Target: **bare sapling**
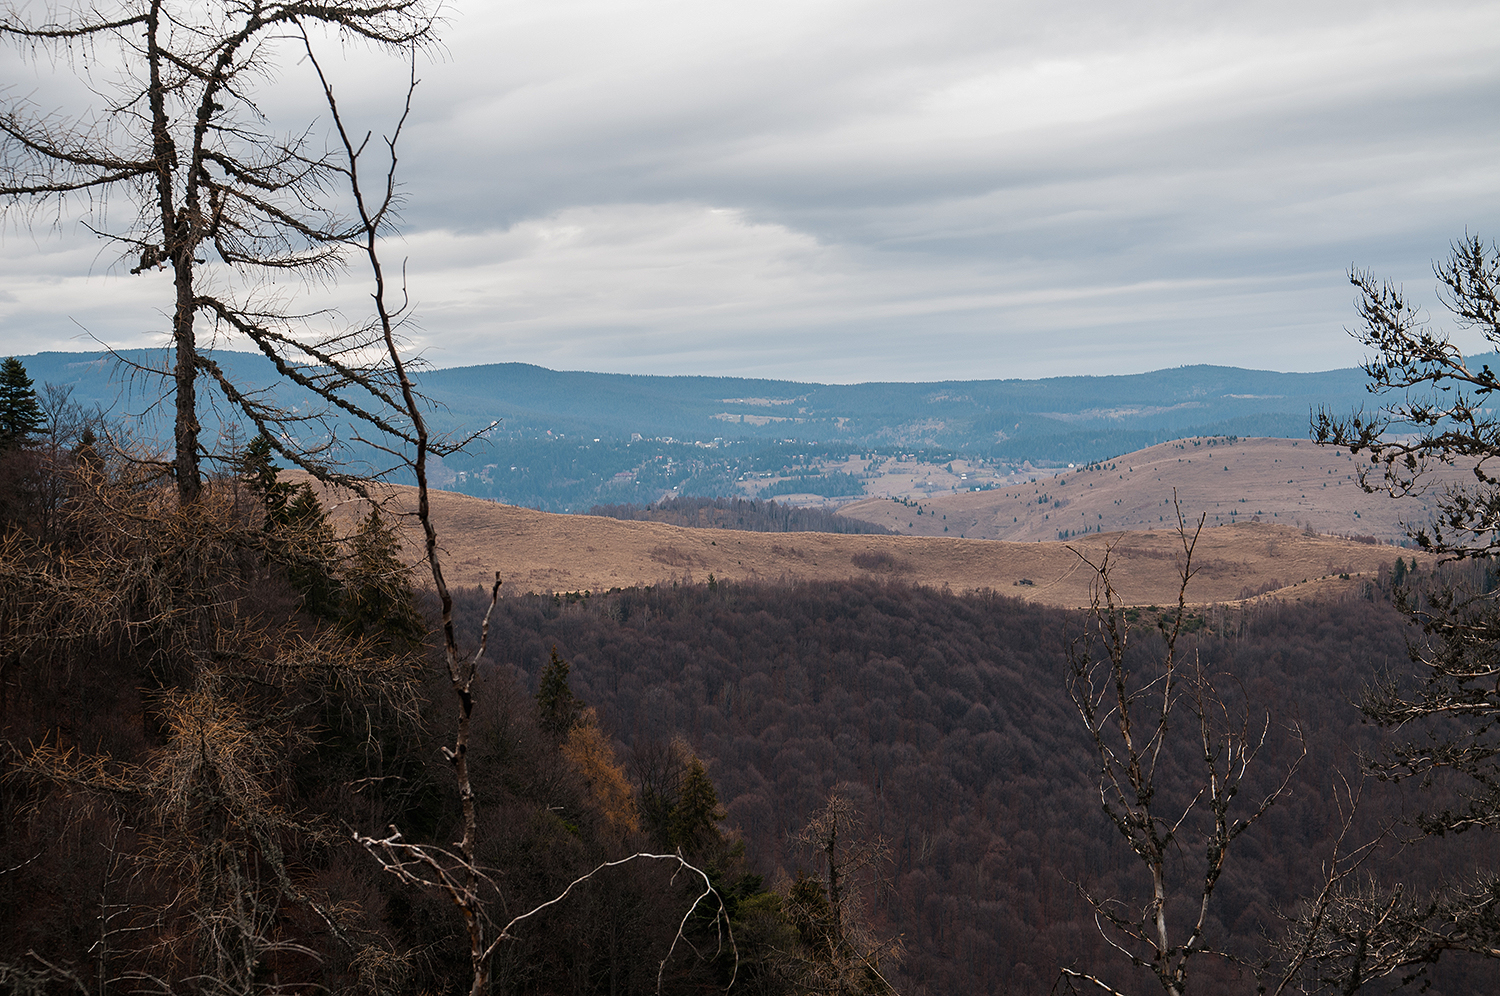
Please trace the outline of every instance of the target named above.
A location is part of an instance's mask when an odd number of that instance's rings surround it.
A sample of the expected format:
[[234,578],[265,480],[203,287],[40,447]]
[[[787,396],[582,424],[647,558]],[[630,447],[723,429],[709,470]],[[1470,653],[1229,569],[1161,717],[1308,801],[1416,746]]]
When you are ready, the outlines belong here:
[[534,915],[567,899],[576,887],[606,869],[634,862],[653,861],[676,864],[679,871],[702,880],[703,887],[685,911],[671,945],[658,970],[658,991],[670,958],[685,940],[688,923],[702,905],[711,905],[721,944],[734,945],[726,906],[704,871],[676,855],[639,853],[603,863],[547,901],[499,926],[489,911],[500,894],[494,871],[481,864],[477,806],[469,760],[475,700],[474,689],[487,648],[490,625],[503,581],[497,571],[474,653],[461,651],[453,619],[453,599],[443,571],[438,532],[431,512],[428,455],[442,451],[429,430],[421,397],[414,385],[399,332],[410,307],[403,288],[400,304],[395,303],[380,254],[380,237],[388,229],[396,198],[397,145],[417,82],[413,68],[406,108],[392,135],[385,139],[387,155],[382,187],[377,196],[367,197],[359,171],[371,138],[368,134],[357,141],[346,128],[333,90],[308,44],[308,58],[319,73],[331,118],[345,154],[337,170],[346,181],[355,206],[357,224],[349,240],[367,260],[373,279],[373,336],[382,346],[398,390],[391,394],[403,425],[395,438],[410,445],[399,453],[417,483],[417,518],[423,534],[424,556],[440,606],[442,642],[447,678],[459,711],[451,746],[442,749],[454,772],[461,809],[462,837],[450,847],[411,842],[393,825],[383,838],[354,832],[354,839],[374,856],[384,869],[402,882],[443,892],[462,916],[466,929],[472,972],[471,995],[478,996],[490,992],[491,956]]
[[[1190,528],[1179,503],[1177,509],[1181,555],[1177,604],[1158,621],[1162,643],[1143,665],[1131,646],[1133,627],[1113,582],[1113,548],[1096,561],[1074,551],[1096,573],[1088,628],[1069,653],[1069,694],[1091,742],[1099,772],[1099,799],[1102,809],[1147,874],[1150,888],[1141,900],[1099,896],[1080,886],[1103,940],[1137,967],[1148,971],[1168,996],[1186,996],[1195,960],[1201,957],[1240,961],[1208,933],[1215,891],[1235,840],[1259,821],[1286,791],[1307,749],[1302,730],[1293,724],[1290,735],[1300,751],[1279,780],[1260,800],[1244,805],[1238,797],[1269,735],[1270,715],[1255,720],[1248,704],[1236,709],[1217,687],[1197,651],[1185,654],[1180,646],[1188,613],[1187,590],[1194,573],[1193,555],[1205,519]],[[1098,972],[1064,967],[1054,988],[1083,986],[1112,994],[1123,993]],[[1198,766],[1191,775],[1178,776],[1174,764],[1190,751]],[[1189,778],[1188,784],[1171,783],[1177,776]]]

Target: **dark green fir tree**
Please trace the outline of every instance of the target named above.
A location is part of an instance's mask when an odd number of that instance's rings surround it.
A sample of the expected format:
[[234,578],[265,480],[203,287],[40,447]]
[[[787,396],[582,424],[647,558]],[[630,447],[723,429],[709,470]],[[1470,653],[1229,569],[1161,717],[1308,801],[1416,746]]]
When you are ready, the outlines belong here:
[[543,670],[539,680],[536,696],[540,724],[545,731],[560,739],[566,736],[576,722],[582,706],[572,692],[568,679],[570,664],[559,656],[555,645],[551,651],[550,661]]
[[0,363],[0,448],[6,449],[25,445],[42,429],[45,420],[38,404],[36,392],[24,366],[18,358],[11,356]]
[[288,507],[293,498],[295,489],[290,483],[281,481],[274,460],[273,450],[270,439],[261,433],[235,458],[235,467],[237,475],[262,504],[266,517],[265,528],[268,532],[289,521]]
[[343,578],[344,600],[340,622],[347,631],[355,635],[379,637],[404,647],[413,647],[421,642],[427,630],[417,606],[408,571],[399,558],[400,544],[393,529],[386,523],[377,506],[373,505],[351,541],[350,554]]
[[286,508],[286,523],[274,531],[273,541],[286,568],[289,581],[303,595],[303,609],[320,618],[337,620],[342,612],[343,590],[336,571],[339,560],[336,538],[320,502],[309,485],[304,484],[293,490],[293,498]]
[[723,839],[719,824],[727,815],[720,805],[717,793],[700,758],[692,755],[683,778],[678,800],[671,817],[671,844],[689,857],[698,857],[713,845],[722,843]]

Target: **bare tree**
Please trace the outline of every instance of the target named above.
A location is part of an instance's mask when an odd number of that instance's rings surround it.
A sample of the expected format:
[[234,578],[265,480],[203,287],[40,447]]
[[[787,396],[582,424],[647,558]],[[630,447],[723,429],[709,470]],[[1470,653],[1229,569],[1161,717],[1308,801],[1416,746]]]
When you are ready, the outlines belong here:
[[[1178,529],[1182,550],[1177,605],[1161,622],[1162,649],[1141,666],[1131,646],[1132,628],[1112,582],[1112,549],[1096,562],[1078,554],[1096,573],[1089,629],[1070,651],[1069,694],[1091,740],[1099,768],[1099,798],[1103,810],[1149,876],[1149,891],[1142,902],[1098,896],[1081,887],[1104,940],[1137,967],[1147,969],[1168,996],[1183,996],[1189,989],[1190,970],[1199,956],[1233,958],[1208,931],[1213,898],[1233,842],[1260,819],[1282,795],[1307,749],[1299,729],[1292,732],[1302,751],[1279,782],[1257,802],[1241,807],[1235,801],[1268,737],[1270,718],[1253,723],[1248,705],[1236,710],[1218,690],[1197,652],[1188,657],[1178,648],[1187,614],[1187,588],[1194,573],[1193,554],[1204,520],[1190,530],[1178,505]],[[1063,967],[1058,984],[1079,982],[1108,993],[1121,992],[1098,973]],[[1189,749],[1200,766],[1186,785],[1169,784],[1167,772],[1176,758]],[[1183,838],[1196,838],[1202,863],[1187,862]],[[1186,735],[1180,746],[1172,739],[1179,731]]]
[[800,934],[806,954],[793,958],[790,974],[802,990],[835,996],[896,993],[886,974],[900,963],[903,951],[899,938],[877,938],[865,916],[867,892],[878,885],[880,868],[891,859],[885,840],[867,830],[862,816],[843,785],[830,790],[826,804],[794,838],[795,842],[813,853],[822,867],[821,879],[803,878],[791,885],[785,912]]
[[[39,109],[11,88],[0,110],[0,193],[12,213],[35,225],[44,209],[83,211],[87,228],[110,242],[140,279],[164,267],[172,270],[170,343],[175,357],[168,376],[175,409],[172,468],[182,502],[196,502],[202,487],[201,374],[232,408],[266,434],[286,457],[321,476],[329,475],[330,439],[300,445],[291,438],[299,426],[338,412],[400,438],[410,435],[392,423],[391,373],[368,326],[322,334],[308,331],[310,315],[289,310],[255,289],[283,276],[332,279],[364,228],[341,215],[343,148],[321,148],[310,122],[273,133],[256,95],[277,73],[277,51],[289,43],[305,49],[310,29],[404,53],[433,44],[436,7],[432,0],[345,0],[272,2],[121,0],[113,4],[80,4],[27,20],[22,4],[0,8],[0,35],[27,56],[62,59],[90,84],[100,102],[71,116]],[[287,381],[323,399],[323,411],[297,413],[263,393],[233,382],[204,346],[202,325],[247,338]]]
[[366,340],[379,343],[397,389],[384,397],[393,402],[393,418],[406,426],[393,441],[410,443],[410,450],[392,450],[409,468],[417,484],[417,519],[423,532],[424,556],[440,606],[443,652],[450,686],[459,710],[451,747],[442,749],[455,775],[461,810],[462,837],[450,847],[408,841],[394,825],[383,838],[355,832],[353,838],[377,859],[385,870],[404,882],[444,893],[463,917],[469,946],[473,996],[489,993],[492,955],[501,943],[513,939],[527,919],[567,899],[576,887],[606,869],[635,862],[664,862],[702,881],[703,888],[688,905],[658,973],[659,990],[668,964],[698,907],[710,904],[721,941],[733,947],[726,906],[704,871],[688,863],[682,855],[638,853],[619,860],[604,862],[548,901],[499,925],[490,913],[499,896],[498,884],[480,859],[477,804],[469,762],[475,700],[474,687],[487,646],[490,623],[503,580],[497,571],[474,653],[462,652],[453,621],[453,599],[443,571],[438,534],[430,509],[428,458],[440,450],[428,427],[424,405],[412,381],[399,332],[408,310],[404,292],[398,305],[380,254],[380,238],[387,228],[396,200],[395,176],[400,128],[384,140],[387,155],[380,189],[368,196],[360,164],[369,147],[370,135],[360,138],[346,130],[334,90],[309,46],[307,55],[318,72],[344,157],[333,169],[344,179],[354,202],[354,226],[343,241],[357,248],[369,266],[373,281],[373,316],[363,330]]

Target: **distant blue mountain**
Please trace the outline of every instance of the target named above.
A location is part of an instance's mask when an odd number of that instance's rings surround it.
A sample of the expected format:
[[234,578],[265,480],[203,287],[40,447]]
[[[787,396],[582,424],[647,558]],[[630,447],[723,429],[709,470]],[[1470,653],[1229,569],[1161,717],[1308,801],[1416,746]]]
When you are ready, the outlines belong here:
[[1341,409],[1364,400],[1364,374],[1357,369],[1295,374],[1200,365],[1133,375],[1062,377],[1044,379],[836,385],[738,378],[646,376],[553,371],[525,364],[499,364],[431,371],[422,378],[425,391],[457,414],[504,419],[510,431],[541,430],[615,436],[671,436],[682,439],[743,438],[797,438],[805,441],[926,445],[988,449],[1008,439],[1108,434],[1120,430],[1190,432],[1233,424],[1244,434],[1305,436],[1309,411],[1324,403]]
[[[1323,404],[1342,410],[1368,401],[1363,371],[1353,368],[1314,373],[1283,373],[1199,364],[1132,375],[912,383],[881,382],[841,385],[727,377],[655,376],[555,371],[529,364],[507,363],[426,371],[418,377],[423,392],[440,406],[440,420],[455,429],[501,419],[506,435],[590,435],[615,438],[670,436],[682,440],[795,438],[808,441],[990,449],[1009,440],[1107,436],[1119,431],[1195,433],[1235,426],[1241,435],[1305,435],[1309,411]],[[122,413],[144,412],[159,395],[159,383],[99,353],[40,353],[22,358],[35,381],[72,385],[77,400]],[[267,360],[255,354],[218,351],[213,356],[245,383],[282,390]],[[132,363],[163,368],[169,356],[165,351],[129,350],[120,355]]]
[[[541,507],[570,507],[590,501],[633,501],[655,488],[671,490],[670,474],[642,492],[641,446],[652,442],[663,461],[683,467],[678,493],[722,493],[757,461],[714,464],[699,446],[693,458],[673,456],[661,446],[734,441],[740,454],[766,448],[816,450],[925,449],[1003,461],[1074,462],[1106,458],[1186,434],[1306,437],[1310,413],[1322,405],[1339,412],[1372,405],[1364,373],[1356,367],[1308,374],[1198,365],[1119,376],[1074,376],[1039,379],[835,385],[748,378],[634,375],[556,371],[528,364],[505,363],[424,371],[418,386],[434,403],[434,427],[452,433],[472,432],[500,422],[478,449],[447,461],[456,472],[504,476],[513,463],[527,480],[492,485],[493,496]],[[141,432],[164,440],[170,435],[170,412],[161,412],[162,382],[100,353],[40,353],[22,358],[35,382],[72,386],[75,400],[101,406],[118,417],[148,417]],[[268,362],[259,355],[219,351],[214,358],[243,384],[270,389],[289,407],[312,403],[277,380]],[[120,354],[129,363],[164,369],[167,352],[136,350]],[[609,480],[634,473],[629,488],[610,490]],[[586,454],[548,447],[560,441],[575,444]],[[202,420],[214,432],[218,415],[210,410]]]

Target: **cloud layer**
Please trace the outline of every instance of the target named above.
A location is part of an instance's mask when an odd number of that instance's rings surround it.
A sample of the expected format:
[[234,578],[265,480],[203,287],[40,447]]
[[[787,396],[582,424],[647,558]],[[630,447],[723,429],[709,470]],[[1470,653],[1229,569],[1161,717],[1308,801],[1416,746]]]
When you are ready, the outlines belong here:
[[[1345,271],[1354,262],[1424,289],[1430,260],[1466,230],[1500,237],[1493,165],[1500,155],[1500,9],[1491,4],[1214,4],[790,2],[563,1],[456,10],[449,18],[445,59],[426,67],[403,163],[409,197],[399,243],[422,323],[417,342],[438,365],[517,360],[564,368],[650,373],[742,373],[823,381],[896,380],[1123,372],[1202,361],[1290,370],[1352,365],[1361,352],[1340,330],[1353,319]],[[85,324],[99,337],[129,345],[163,324],[138,281],[77,268],[90,251],[67,226],[57,240],[8,234],[0,315],[7,351],[57,348]],[[356,49],[337,70],[351,109],[378,126],[400,84],[401,67]],[[308,109],[291,83],[266,105],[290,118]]]

